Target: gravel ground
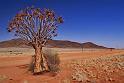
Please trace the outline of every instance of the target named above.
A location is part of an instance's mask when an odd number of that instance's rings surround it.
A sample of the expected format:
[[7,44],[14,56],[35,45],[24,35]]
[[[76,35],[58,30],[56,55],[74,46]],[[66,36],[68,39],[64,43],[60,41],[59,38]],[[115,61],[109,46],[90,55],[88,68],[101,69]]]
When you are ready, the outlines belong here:
[[88,59],[80,60],[75,60],[71,62],[72,72],[72,79],[79,82],[79,81],[85,83],[83,82],[99,83],[124,83],[124,78],[123,80],[124,76],[124,55],[113,55],[115,56],[111,56],[101,57]]

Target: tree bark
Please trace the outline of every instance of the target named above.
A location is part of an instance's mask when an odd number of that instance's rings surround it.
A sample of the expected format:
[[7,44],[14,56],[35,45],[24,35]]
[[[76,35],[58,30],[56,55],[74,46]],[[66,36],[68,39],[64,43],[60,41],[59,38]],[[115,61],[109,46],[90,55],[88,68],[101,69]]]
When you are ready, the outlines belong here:
[[44,71],[49,71],[48,63],[46,58],[43,54],[42,49],[42,47],[35,47],[35,55],[34,60],[35,58],[34,67],[34,74],[40,73]]
[[41,73],[43,71],[43,67],[41,66],[42,64],[43,59],[42,58],[42,49],[39,47],[35,47],[35,55],[34,59],[35,57],[34,69],[34,73]]
[[47,61],[46,57],[42,54],[43,63],[45,70],[45,71],[49,71],[48,61]]

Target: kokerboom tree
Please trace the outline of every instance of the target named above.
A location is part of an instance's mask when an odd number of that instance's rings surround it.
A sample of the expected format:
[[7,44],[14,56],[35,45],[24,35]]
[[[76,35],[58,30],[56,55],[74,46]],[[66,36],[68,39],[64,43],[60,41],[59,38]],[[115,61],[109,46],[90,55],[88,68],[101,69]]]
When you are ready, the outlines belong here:
[[42,51],[42,47],[44,47],[45,46],[47,41],[50,39],[51,39],[56,36],[57,36],[56,30],[57,30],[59,24],[63,23],[63,21],[62,17],[56,15],[54,11],[49,9],[43,9],[31,7],[29,8],[27,8],[18,12],[15,16],[16,17],[13,17],[9,24],[8,28],[8,32],[14,32],[17,37],[22,38],[22,39],[27,41],[35,50],[35,54],[34,59],[35,59],[34,63],[34,67],[33,72],[35,74],[40,73],[44,71],[49,71],[48,63],[46,58],[43,54]]

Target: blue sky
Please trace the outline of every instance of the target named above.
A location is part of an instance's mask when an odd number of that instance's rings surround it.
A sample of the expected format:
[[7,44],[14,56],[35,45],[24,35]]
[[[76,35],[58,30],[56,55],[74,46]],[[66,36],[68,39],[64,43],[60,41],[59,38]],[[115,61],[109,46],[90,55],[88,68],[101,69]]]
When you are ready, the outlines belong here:
[[124,1],[122,0],[0,0],[0,36],[0,41],[6,40],[14,38],[14,37],[10,32],[9,34],[6,30],[8,23],[13,16],[21,9],[32,6],[33,5],[36,7],[45,8],[49,8],[54,10],[57,14],[62,16],[64,19],[64,23],[61,25],[60,26],[58,30],[58,36],[55,38],[54,39],[64,40],[68,40],[82,42],[93,42],[97,44],[106,46],[111,47],[124,48],[124,38],[123,40],[124,34]]

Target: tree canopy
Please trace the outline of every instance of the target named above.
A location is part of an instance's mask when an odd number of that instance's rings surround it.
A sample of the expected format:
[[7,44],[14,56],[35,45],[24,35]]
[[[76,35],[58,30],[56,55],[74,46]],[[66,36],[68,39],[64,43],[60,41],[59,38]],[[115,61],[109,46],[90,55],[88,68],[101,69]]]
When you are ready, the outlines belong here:
[[31,7],[29,8],[25,8],[27,9],[22,10],[16,14],[16,16],[10,21],[8,29],[9,32],[15,32],[15,35],[25,40],[33,46],[38,45],[43,46],[45,45],[47,40],[51,39],[53,37],[57,36],[57,32],[56,31],[58,27],[59,24],[63,23],[63,20],[61,16],[57,16],[53,10],[47,9],[43,9]]

